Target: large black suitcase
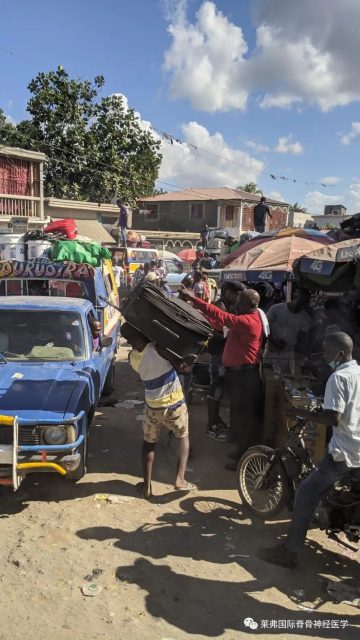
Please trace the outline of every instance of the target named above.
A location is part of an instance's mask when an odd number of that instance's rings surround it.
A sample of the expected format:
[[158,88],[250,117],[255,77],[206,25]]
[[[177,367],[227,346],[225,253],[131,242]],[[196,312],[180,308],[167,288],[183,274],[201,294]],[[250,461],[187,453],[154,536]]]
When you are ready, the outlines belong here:
[[122,308],[121,312],[127,322],[143,333],[148,339],[159,344],[173,354],[185,361],[190,363],[194,361],[203,348],[205,343],[212,334],[212,328],[201,313],[180,299],[168,299],[160,288],[147,281],[135,289]]

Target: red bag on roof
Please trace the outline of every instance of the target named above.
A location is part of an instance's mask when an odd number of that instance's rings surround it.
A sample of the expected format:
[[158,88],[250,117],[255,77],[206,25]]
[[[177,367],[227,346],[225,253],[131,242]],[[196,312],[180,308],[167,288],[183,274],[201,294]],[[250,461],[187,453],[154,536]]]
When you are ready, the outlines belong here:
[[44,229],[44,233],[59,233],[65,236],[70,240],[74,240],[77,236],[77,227],[75,219],[61,219],[53,222],[47,225]]

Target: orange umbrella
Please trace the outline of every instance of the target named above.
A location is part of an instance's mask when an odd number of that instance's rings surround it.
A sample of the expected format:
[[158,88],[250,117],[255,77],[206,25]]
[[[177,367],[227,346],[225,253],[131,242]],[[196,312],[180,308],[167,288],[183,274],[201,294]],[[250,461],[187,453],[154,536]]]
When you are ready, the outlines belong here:
[[293,227],[281,227],[281,228],[260,234],[245,242],[237,249],[224,258],[224,266],[226,266],[233,262],[234,259],[242,255],[257,245],[277,239],[279,239],[290,236],[302,237],[306,239],[312,240],[320,244],[332,244],[334,240],[322,232],[311,229],[305,229]]
[[190,263],[196,260],[196,250],[190,248],[188,249],[184,249],[180,251],[177,255],[178,259],[179,259],[184,262]]
[[223,272],[236,271],[260,270],[279,271],[291,271],[294,260],[319,248],[319,243],[314,239],[310,239],[293,235],[268,241],[249,249],[240,256],[236,258],[224,268]]

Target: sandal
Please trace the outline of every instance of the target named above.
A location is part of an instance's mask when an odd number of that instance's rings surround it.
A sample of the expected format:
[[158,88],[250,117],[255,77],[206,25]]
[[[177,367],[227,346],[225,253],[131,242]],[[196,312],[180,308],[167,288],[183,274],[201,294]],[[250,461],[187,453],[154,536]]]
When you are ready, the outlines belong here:
[[208,429],[207,428],[206,435],[209,437],[220,442],[226,442],[228,441],[228,437],[224,430],[219,429],[216,425],[216,427],[212,427]]
[[174,488],[176,491],[186,491],[184,492],[198,490],[198,488],[194,483],[188,482],[187,482],[185,486],[181,487],[177,487],[175,485]]

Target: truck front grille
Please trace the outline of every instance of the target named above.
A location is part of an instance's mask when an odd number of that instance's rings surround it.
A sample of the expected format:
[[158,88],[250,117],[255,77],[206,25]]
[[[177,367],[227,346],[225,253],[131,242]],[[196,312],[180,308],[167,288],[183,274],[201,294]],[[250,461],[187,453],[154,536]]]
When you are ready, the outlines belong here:
[[[23,426],[19,426],[19,430],[18,435],[19,445],[40,445],[41,441],[40,433],[40,427],[36,426],[27,427]],[[13,444],[13,431],[12,427],[6,426],[0,426],[0,444],[6,445],[5,444],[9,445]]]

